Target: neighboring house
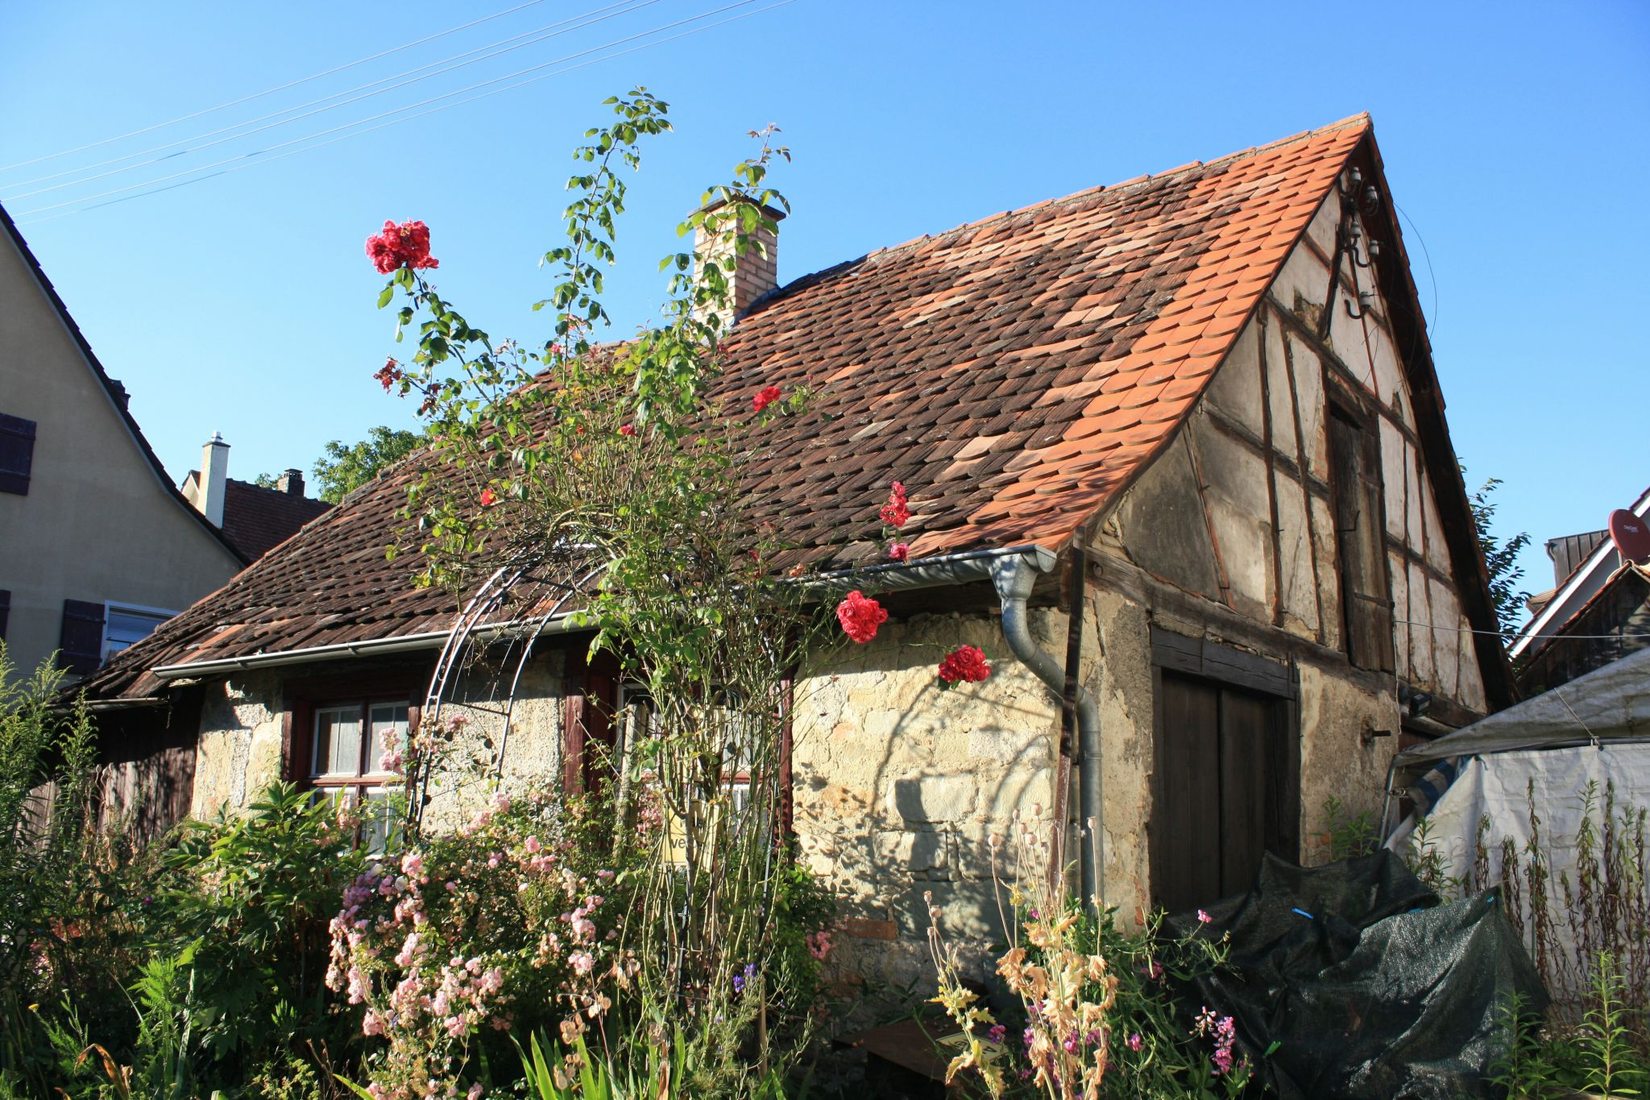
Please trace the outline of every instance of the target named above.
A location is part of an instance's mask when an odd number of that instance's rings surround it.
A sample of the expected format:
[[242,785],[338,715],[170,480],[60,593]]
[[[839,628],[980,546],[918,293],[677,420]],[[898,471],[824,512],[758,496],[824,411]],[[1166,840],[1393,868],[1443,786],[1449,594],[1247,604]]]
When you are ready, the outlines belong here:
[[[1607,531],[1553,540],[1547,544],[1558,571],[1569,560],[1573,565],[1554,590],[1531,600],[1532,615],[1508,648],[1518,670],[1518,684],[1525,697],[1540,694],[1650,645],[1650,568],[1625,562]],[[1641,520],[1650,521],[1650,492],[1648,488],[1627,510]]]
[[[1436,735],[1511,702],[1511,684],[1427,338],[1370,124],[1366,115],[1232,156],[1039,204],[855,259],[777,288],[761,264],[735,274],[752,304],[723,343],[714,396],[740,410],[766,385],[811,391],[805,411],[756,424],[752,458],[740,469],[753,521],[773,523],[793,565],[877,593],[894,615],[870,645],[833,648],[797,674],[788,708],[792,819],[805,858],[845,900],[843,968],[872,980],[908,981],[927,970],[925,890],[945,907],[953,935],[981,944],[996,933],[987,840],[1018,816],[1043,823],[1077,860],[1083,819],[1097,818],[1104,851],[1083,861],[1086,884],[1130,915],[1152,902],[1185,907],[1245,889],[1264,849],[1295,859],[1322,855],[1328,800],[1375,810],[1399,736]],[[156,704],[124,712],[134,727],[165,706],[199,716],[193,813],[245,806],[262,784],[282,776],[367,801],[398,779],[378,772],[375,741],[417,715],[457,616],[450,596],[411,586],[407,553],[388,562],[384,547],[419,543],[400,514],[418,459],[383,474],[97,676],[100,695]],[[621,688],[565,614],[548,614],[520,684],[501,777],[513,787],[587,783],[590,742],[607,739]],[[936,653],[966,641],[985,648],[995,668],[987,682],[942,692],[933,674]],[[910,491],[909,562],[886,564],[876,511],[896,478]],[[497,733],[497,716],[475,710],[473,728]]]
[[113,653],[149,634],[159,623],[223,584],[245,564],[237,549],[195,511],[177,491],[128,410],[126,389],[108,376],[8,215],[0,208],[0,631],[17,674],[25,674],[57,650],[61,666],[78,675],[93,671]]
[[223,534],[250,561],[256,561],[307,523],[333,507],[328,502],[306,497],[304,478],[299,470],[290,468],[282,472],[272,489],[226,477],[228,444],[216,433],[203,447],[202,470],[191,470],[180,488],[186,500],[222,530]]

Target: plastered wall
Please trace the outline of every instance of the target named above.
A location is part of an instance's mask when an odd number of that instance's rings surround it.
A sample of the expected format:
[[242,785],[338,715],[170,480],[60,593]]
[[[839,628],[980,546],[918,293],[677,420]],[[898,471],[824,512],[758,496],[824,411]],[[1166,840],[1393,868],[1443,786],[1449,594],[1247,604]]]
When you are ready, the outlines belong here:
[[0,233],[0,412],[37,423],[28,494],[0,493],[0,587],[12,593],[6,640],[11,663],[27,672],[59,646],[64,600],[111,601],[176,613],[236,574],[241,564],[198,520],[155,472],[81,350],[9,237]]

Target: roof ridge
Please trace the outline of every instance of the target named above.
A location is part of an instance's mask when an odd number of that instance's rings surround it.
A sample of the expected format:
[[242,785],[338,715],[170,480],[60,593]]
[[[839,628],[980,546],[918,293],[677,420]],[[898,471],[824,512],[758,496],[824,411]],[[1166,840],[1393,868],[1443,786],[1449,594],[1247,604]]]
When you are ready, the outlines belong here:
[[56,288],[4,205],[0,202],[0,236],[10,241],[18,253],[28,273],[45,297],[48,305],[62,325],[134,443],[173,505],[181,509],[206,530],[210,537],[244,565],[250,564],[238,548],[188,502],[167,471],[130,410],[129,397],[123,385],[110,376]]
[[1059,207],[1089,199],[1104,193],[1130,190],[1197,169],[1216,167],[1356,126],[1372,128],[1371,115],[1365,111],[1313,129],[1304,130],[1270,142],[1225,154],[1208,161],[1195,160],[1160,172],[1142,174],[1113,183],[1093,186],[1066,195],[1043,199],[1026,205],[1002,211],[931,234],[924,234],[899,243],[872,250],[857,260],[847,261],[797,279],[797,283],[830,273],[846,266],[911,248],[923,243],[940,240],[1046,207]]

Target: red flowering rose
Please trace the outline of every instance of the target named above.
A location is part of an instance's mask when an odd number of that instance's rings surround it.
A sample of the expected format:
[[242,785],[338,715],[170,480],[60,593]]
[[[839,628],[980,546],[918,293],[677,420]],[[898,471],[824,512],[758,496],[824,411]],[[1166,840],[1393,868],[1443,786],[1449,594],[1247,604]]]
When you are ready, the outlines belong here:
[[636,435],[636,429],[634,425],[627,423],[620,426],[618,430],[619,434],[627,437]]
[[891,486],[888,502],[880,508],[879,515],[883,522],[894,528],[902,527],[911,517],[905,488],[901,481],[894,481]]
[[879,625],[887,620],[888,614],[875,599],[866,597],[858,590],[853,590],[838,605],[836,613],[845,633],[856,643],[867,643],[875,637]]
[[896,562],[904,562],[908,559],[909,553],[909,544],[905,542],[895,542],[888,547],[887,555],[890,560]]
[[430,256],[430,236],[428,227],[424,222],[414,220],[397,225],[392,221],[385,221],[382,233],[368,238],[365,251],[380,274],[391,274],[404,265],[416,269],[433,269],[439,267],[439,261]]
[[938,673],[940,679],[948,684],[953,684],[960,681],[981,682],[989,677],[991,670],[981,649],[972,645],[962,645],[944,658],[939,666]]
[[777,385],[769,385],[754,395],[752,402],[754,411],[759,413],[768,405],[780,399],[781,391]]
[[496,503],[498,499],[497,494],[489,487],[483,489],[479,497],[479,501],[482,507],[490,507]]

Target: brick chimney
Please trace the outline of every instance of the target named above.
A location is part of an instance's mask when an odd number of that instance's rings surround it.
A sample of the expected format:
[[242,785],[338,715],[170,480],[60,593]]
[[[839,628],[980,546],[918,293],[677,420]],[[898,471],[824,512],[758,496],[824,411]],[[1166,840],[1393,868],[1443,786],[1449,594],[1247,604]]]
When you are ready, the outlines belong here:
[[276,489],[283,493],[297,497],[303,497],[305,493],[305,483],[301,471],[295,468],[288,468],[277,478]]
[[212,524],[222,528],[226,489],[229,446],[216,431],[213,436],[203,447],[202,461],[198,486],[197,507]]
[[703,219],[696,231],[694,245],[696,281],[704,279],[703,266],[707,260],[714,262],[729,283],[728,305],[715,311],[720,320],[719,331],[724,333],[762,297],[777,287],[777,230],[760,225],[762,218],[775,225],[786,216],[783,211],[750,203],[741,204],[758,216],[758,224],[745,230],[743,251],[738,250],[741,224],[747,216],[733,207],[735,200],[719,199],[702,208]]

